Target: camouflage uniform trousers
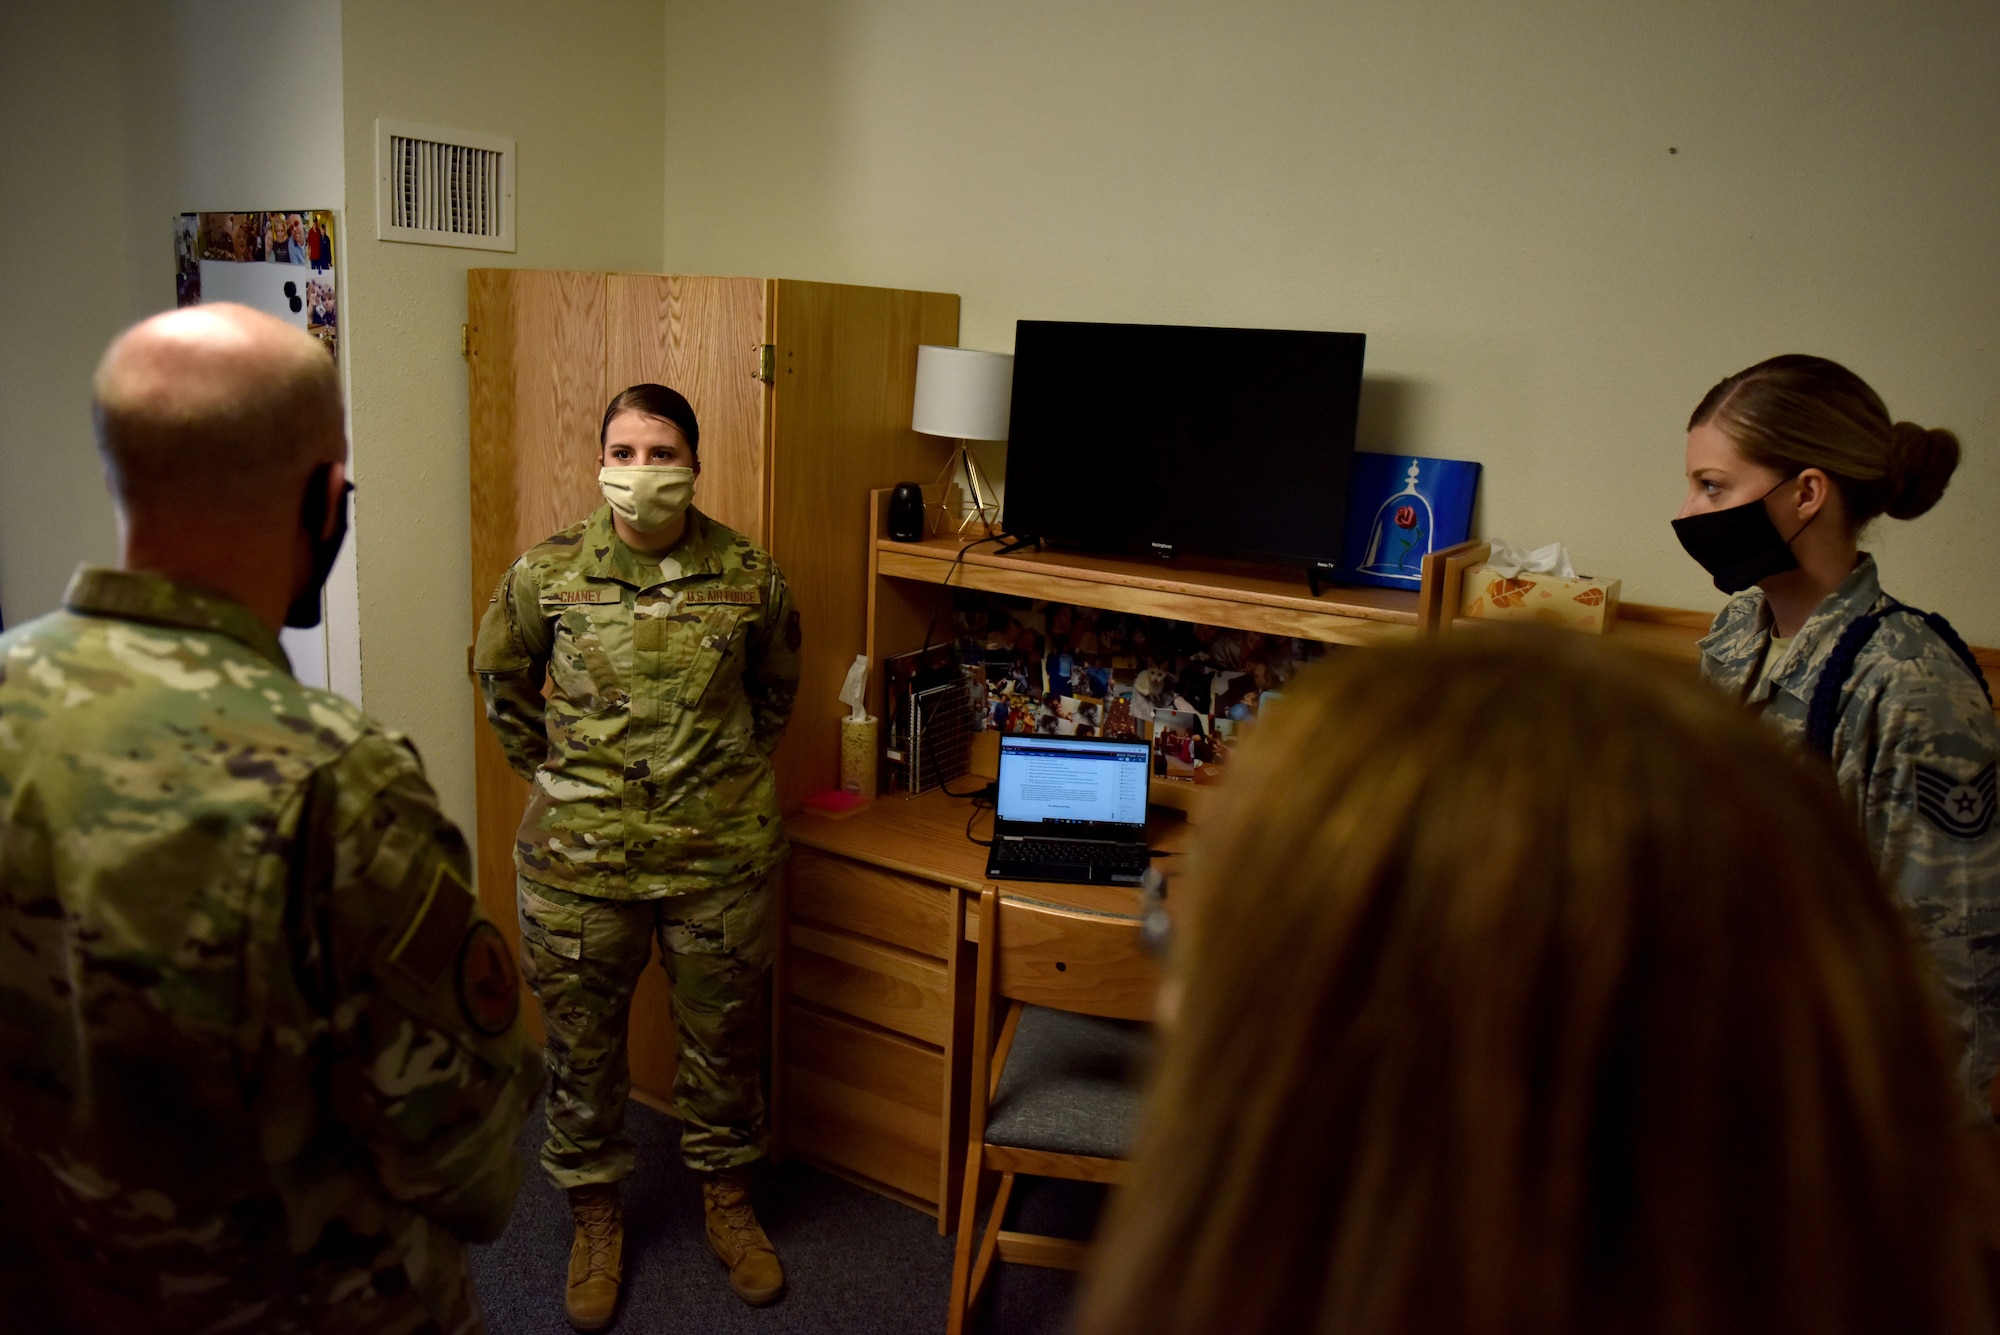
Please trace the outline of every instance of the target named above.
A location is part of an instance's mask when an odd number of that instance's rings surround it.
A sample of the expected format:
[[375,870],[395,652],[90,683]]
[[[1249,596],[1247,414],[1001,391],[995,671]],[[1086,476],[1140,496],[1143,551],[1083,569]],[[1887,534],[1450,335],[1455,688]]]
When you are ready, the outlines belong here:
[[540,1160],[554,1182],[562,1188],[619,1180],[631,1171],[635,1154],[623,1126],[629,1089],[628,1030],[630,1003],[656,938],[670,986],[679,1051],[673,1106],[682,1123],[682,1157],[696,1171],[714,1171],[749,1163],[765,1154],[767,1120],[761,1074],[766,1046],[766,989],[774,946],[777,870],[760,877],[710,890],[647,900],[619,901],[578,895],[524,878],[518,880],[524,974],[541,1006],[547,1032],[548,1132]]

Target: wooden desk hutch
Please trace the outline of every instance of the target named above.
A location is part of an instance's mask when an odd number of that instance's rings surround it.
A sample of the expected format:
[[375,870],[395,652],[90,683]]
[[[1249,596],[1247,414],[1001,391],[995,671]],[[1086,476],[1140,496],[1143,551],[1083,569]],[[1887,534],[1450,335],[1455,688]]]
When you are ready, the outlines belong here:
[[[780,970],[778,1097],[785,1148],[936,1215],[942,1232],[953,1220],[964,1152],[963,1098],[972,997],[968,907],[986,884],[983,850],[965,838],[968,804],[934,792],[915,798],[886,794],[861,814],[836,821],[802,812],[788,822],[795,851],[790,867],[787,935]],[[1343,587],[1313,598],[1300,575],[1218,563],[1158,562],[1035,552],[998,556],[950,537],[904,544],[886,536],[886,492],[872,497],[867,642],[871,663],[921,647],[945,585],[1366,648],[1414,639],[1435,625],[1438,594]],[[1102,887],[1002,883],[1001,890],[1078,913],[1136,914],[1136,892]],[[1630,625],[1691,662],[1694,631],[1643,611]],[[1187,843],[1186,824],[1169,818],[1155,824],[1154,844],[1172,849]],[[1188,787],[1155,783],[1156,800],[1185,798]],[[883,713],[879,670],[871,679],[871,713]]]

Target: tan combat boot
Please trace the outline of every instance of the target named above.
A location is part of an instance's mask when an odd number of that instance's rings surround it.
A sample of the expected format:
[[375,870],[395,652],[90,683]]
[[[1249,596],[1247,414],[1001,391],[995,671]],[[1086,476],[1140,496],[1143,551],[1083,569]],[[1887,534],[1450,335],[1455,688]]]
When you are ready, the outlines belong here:
[[580,1331],[598,1331],[610,1325],[615,1314],[622,1271],[623,1224],[618,1187],[614,1182],[573,1187],[568,1192],[575,1228],[567,1275],[566,1316],[572,1327]]
[[746,1303],[759,1306],[775,1301],[784,1288],[784,1276],[775,1252],[752,1210],[746,1170],[735,1168],[703,1175],[703,1189],[708,1246],[728,1269],[732,1288]]

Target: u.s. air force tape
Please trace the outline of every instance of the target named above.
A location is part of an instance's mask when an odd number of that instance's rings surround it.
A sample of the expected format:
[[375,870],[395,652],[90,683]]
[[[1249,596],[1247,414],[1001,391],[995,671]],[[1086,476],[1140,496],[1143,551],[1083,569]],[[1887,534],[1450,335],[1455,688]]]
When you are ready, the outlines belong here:
[[1949,836],[1969,840],[1982,838],[1992,827],[1996,817],[1996,788],[1996,763],[1990,761],[1969,780],[1963,780],[1945,771],[1920,763],[1914,765],[1917,801],[1920,812],[1932,825]]
[[715,586],[687,590],[682,597],[682,606],[719,605],[740,605],[753,606],[761,603],[761,595],[757,589],[731,586]]

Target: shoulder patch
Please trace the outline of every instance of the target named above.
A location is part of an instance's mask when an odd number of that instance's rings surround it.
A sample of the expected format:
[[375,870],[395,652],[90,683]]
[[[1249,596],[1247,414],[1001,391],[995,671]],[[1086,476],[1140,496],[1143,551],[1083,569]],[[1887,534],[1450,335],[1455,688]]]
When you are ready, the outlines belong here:
[[622,590],[612,588],[590,588],[542,593],[539,601],[544,604],[580,605],[605,605],[623,602]]
[[1994,824],[1996,813],[1996,763],[1990,761],[1968,781],[1963,781],[1946,772],[1921,763],[1914,765],[1918,807],[1922,815],[1943,833],[1958,839],[1975,840],[1986,835]]
[[479,1033],[490,1037],[505,1033],[514,1023],[520,1004],[520,984],[504,938],[491,921],[481,920],[467,933],[458,956],[457,993],[465,1017]]
[[717,605],[760,605],[763,598],[757,589],[729,586],[714,586],[687,590],[682,599],[682,606]]
[[473,899],[471,892],[445,862],[439,860],[429,884],[410,921],[389,954],[389,962],[425,988],[437,983],[451,962],[472,915]]

